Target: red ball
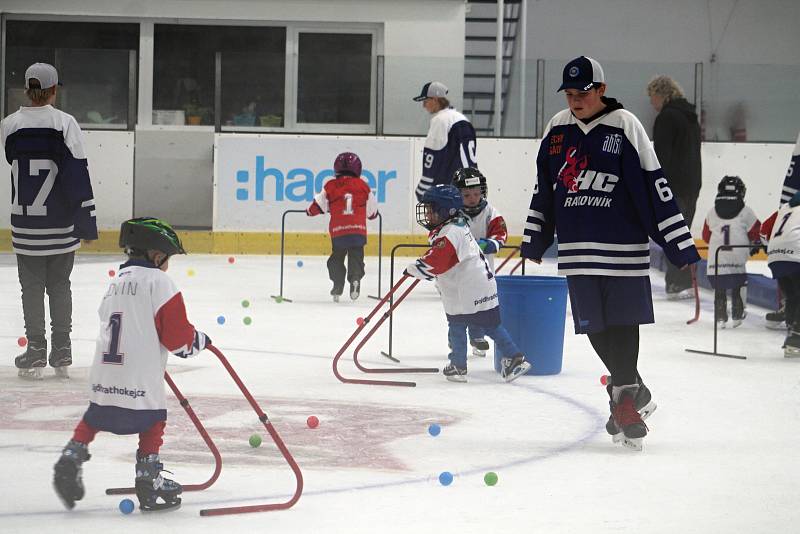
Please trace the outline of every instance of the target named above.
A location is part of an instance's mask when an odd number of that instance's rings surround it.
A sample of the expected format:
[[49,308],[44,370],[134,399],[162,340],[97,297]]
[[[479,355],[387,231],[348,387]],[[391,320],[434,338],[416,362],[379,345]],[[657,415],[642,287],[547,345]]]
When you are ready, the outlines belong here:
[[17,342],[20,347],[25,347],[27,344],[27,338],[23,336],[18,338]]
[[115,274],[115,270],[112,269],[108,271],[109,278],[110,277],[114,277],[116,273]]
[[228,257],[228,263],[233,264],[235,262],[235,258],[233,257]]
[[363,325],[365,321],[364,318],[360,317],[359,316],[356,320],[356,322],[358,326],[362,326]]
[[308,427],[313,429],[318,427],[319,423],[319,419],[315,416],[312,415],[307,418],[307,423]]
[[600,380],[601,385],[605,386],[608,384],[609,380],[610,377],[607,375],[601,375]]

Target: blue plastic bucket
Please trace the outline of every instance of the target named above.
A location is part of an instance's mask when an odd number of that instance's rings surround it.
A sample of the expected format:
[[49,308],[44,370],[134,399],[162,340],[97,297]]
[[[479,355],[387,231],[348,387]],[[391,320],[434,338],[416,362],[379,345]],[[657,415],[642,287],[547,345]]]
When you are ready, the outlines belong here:
[[[502,323],[532,366],[527,375],[550,375],[560,373],[562,366],[567,296],[567,283],[565,277],[537,276],[496,276]],[[502,356],[495,349],[494,366],[496,371],[500,373]]]

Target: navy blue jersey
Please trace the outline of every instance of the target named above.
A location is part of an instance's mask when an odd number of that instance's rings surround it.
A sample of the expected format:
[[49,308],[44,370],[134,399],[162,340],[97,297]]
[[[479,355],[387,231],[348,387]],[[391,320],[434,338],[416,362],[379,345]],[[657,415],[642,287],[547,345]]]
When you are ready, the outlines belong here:
[[23,107],[0,122],[0,137],[4,146],[6,159],[11,166],[12,193],[11,204],[12,244],[15,253],[26,255],[50,255],[70,252],[79,248],[81,239],[97,239],[97,231],[94,200],[79,126],[71,115],[47,105],[39,107]]
[[453,176],[456,170],[468,167],[477,168],[476,149],[476,135],[473,127],[464,115],[452,108],[438,111],[432,115],[429,131],[426,139],[423,153],[422,176],[416,190],[418,201],[431,186],[438,184],[451,184]]
[[537,158],[537,175],[520,251],[525,258],[540,259],[554,239],[554,231],[558,233],[559,273],[564,275],[649,276],[649,237],[661,246],[672,263],[681,266],[698,261],[699,257],[692,238],[644,129],[636,117],[619,106],[586,124],[576,119],[568,108],[556,114],[547,125]]
[[794,148],[791,160],[784,180],[780,203],[783,204],[789,201],[800,189],[800,135],[798,135],[798,139]]

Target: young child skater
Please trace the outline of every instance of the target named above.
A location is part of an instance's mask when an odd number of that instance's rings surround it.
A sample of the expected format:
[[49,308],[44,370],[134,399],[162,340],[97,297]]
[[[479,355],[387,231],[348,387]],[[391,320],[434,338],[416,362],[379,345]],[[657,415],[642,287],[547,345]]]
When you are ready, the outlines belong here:
[[785,299],[785,321],[788,327],[788,334],[783,345],[785,358],[800,358],[800,192],[793,195],[788,202],[781,204],[780,209],[767,219],[761,227],[761,234],[764,241],[768,241],[768,264],[773,276],[777,281],[782,294]]
[[[506,242],[507,236],[507,227],[503,216],[487,202],[488,190],[486,177],[476,168],[462,168],[455,172],[453,178],[453,184],[460,190],[464,206],[462,210],[467,217],[470,231],[476,240],[494,274],[494,256]],[[469,339],[473,355],[483,357],[489,348],[482,329],[476,326],[469,326],[468,331]]]
[[462,213],[463,202],[461,192],[453,185],[437,184],[426,191],[416,207],[416,221],[430,232],[428,237],[431,248],[420,258],[406,268],[405,274],[424,280],[436,280],[442,299],[448,322],[448,337],[451,349],[449,356],[450,362],[442,372],[449,381],[467,382],[467,328],[471,326],[481,327],[489,337],[495,341],[497,350],[503,355],[501,375],[508,383],[530,370],[530,365],[501,324],[496,282],[492,271],[478,245],[470,232],[466,217]]
[[[332,242],[332,252],[327,262],[329,277],[334,284],[330,292],[334,301],[338,303],[344,289],[345,277],[349,283],[351,300],[356,300],[360,293],[360,282],[364,275],[364,250],[367,240],[366,218],[373,219],[377,217],[377,201],[366,182],[361,178],[362,164],[358,156],[350,151],[337,155],[334,164],[335,179],[327,182],[306,210],[307,216],[315,216],[326,212],[330,213],[329,231]],[[347,268],[345,268],[345,257],[347,257]]]
[[[731,318],[733,328],[740,326],[746,315],[746,287],[747,281],[746,264],[751,252],[750,248],[736,248],[717,251],[720,247],[727,245],[751,245],[756,248],[760,243],[760,230],[761,224],[754,212],[743,203],[747,188],[739,176],[725,176],[719,183],[714,207],[710,210],[705,220],[703,230],[703,239],[709,244],[708,253],[707,275],[712,286],[715,290],[715,312],[719,326],[725,328],[728,320],[727,303],[727,291],[731,289]],[[715,263],[718,253],[719,263]]]
[[183,358],[193,357],[212,342],[188,322],[182,295],[166,273],[171,255],[185,253],[179,238],[169,224],[158,219],[145,217],[125,221],[121,227],[119,243],[128,257],[111,283],[99,308],[101,325],[90,375],[90,405],[54,467],[54,488],[65,506],[70,509],[85,496],[80,467],[89,459],[88,446],[100,430],[120,435],[139,434],[139,444],[136,454],[135,487],[141,511],[176,509],[180,504],[181,484],[161,476],[163,467],[158,455],[167,418],[164,379],[167,358],[170,353]]

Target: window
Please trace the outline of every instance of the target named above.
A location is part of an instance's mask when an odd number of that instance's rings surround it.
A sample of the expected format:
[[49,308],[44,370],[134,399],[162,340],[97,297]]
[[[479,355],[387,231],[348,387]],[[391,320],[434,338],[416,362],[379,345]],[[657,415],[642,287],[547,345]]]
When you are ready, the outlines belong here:
[[371,34],[318,33],[300,32],[299,39],[297,97],[297,123],[339,124],[369,124],[371,116],[371,99],[373,38]]
[[63,86],[59,88],[56,106],[73,115],[82,126],[93,128],[127,128],[134,102],[130,102],[135,76],[139,43],[139,24],[113,23],[34,21],[29,20],[6,20],[5,115],[30,102],[24,94],[24,72],[33,62],[45,62],[55,66]]
[[286,29],[276,27],[249,27],[180,25],[159,25],[155,25],[153,117],[154,124],[214,125],[215,85],[215,71],[216,52],[221,53],[221,124],[229,126],[283,126],[284,121]]

